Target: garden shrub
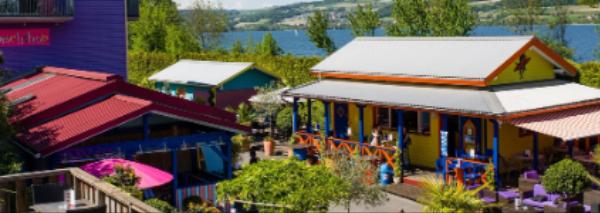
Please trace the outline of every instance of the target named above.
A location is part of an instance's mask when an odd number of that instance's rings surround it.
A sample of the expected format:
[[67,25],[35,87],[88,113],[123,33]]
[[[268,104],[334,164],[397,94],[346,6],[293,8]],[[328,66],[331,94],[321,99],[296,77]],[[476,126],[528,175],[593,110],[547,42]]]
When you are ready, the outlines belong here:
[[557,193],[562,195],[566,198],[573,198],[578,195],[580,195],[589,184],[590,182],[587,176],[588,172],[586,170],[581,164],[570,159],[565,159],[561,161],[550,166],[545,172],[542,178],[542,183],[545,189],[549,193]]
[[161,212],[166,213],[173,213],[177,212],[177,210],[167,202],[159,199],[154,198],[144,201],[147,204],[157,209]]

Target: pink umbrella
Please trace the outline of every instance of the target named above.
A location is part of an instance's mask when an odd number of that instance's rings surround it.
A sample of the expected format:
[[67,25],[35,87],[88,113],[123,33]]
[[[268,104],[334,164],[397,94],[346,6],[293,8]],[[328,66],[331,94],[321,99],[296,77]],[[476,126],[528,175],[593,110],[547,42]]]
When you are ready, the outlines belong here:
[[107,159],[96,162],[90,163],[81,167],[81,169],[95,176],[100,178],[112,175],[115,171],[115,166],[130,167],[134,170],[136,176],[140,178],[138,185],[139,189],[146,189],[151,188],[165,184],[169,182],[173,179],[172,175],[154,167],[140,163],[135,162],[122,159],[115,158],[113,159]]

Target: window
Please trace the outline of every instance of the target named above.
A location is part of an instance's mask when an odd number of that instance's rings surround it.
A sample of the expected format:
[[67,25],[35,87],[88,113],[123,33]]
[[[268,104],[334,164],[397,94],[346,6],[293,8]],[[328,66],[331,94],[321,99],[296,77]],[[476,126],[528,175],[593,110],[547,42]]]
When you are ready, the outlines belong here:
[[[413,133],[426,134],[430,134],[430,113],[428,112],[408,111],[404,111],[404,125],[407,129],[407,131]],[[394,109],[388,108],[376,108],[375,115],[375,123],[376,125],[385,129],[396,129],[397,125],[397,117]]]

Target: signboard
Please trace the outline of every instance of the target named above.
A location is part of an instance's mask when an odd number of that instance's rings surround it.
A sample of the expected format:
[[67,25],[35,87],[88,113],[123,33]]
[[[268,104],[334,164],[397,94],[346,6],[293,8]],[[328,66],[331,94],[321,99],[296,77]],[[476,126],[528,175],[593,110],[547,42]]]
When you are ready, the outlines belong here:
[[47,28],[35,28],[33,29],[4,29],[0,30],[0,47],[30,46],[46,46],[50,44],[50,30]]

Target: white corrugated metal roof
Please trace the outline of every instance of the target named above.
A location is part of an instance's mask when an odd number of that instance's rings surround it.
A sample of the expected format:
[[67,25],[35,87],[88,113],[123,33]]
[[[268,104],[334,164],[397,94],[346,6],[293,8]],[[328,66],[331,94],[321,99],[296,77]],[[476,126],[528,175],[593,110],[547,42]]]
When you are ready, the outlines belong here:
[[176,63],[156,73],[149,78],[148,80],[174,83],[189,84],[219,85],[225,81],[252,67],[254,63],[244,62],[227,62],[205,61],[185,60],[181,60]]
[[473,88],[442,86],[399,84],[390,84],[375,82],[363,82],[336,80],[322,80],[286,91],[284,95],[299,97],[372,104],[392,106],[409,107],[480,114],[498,115],[515,113],[596,100],[600,100],[600,90],[569,82],[556,80],[552,81],[518,84],[506,86],[499,86],[483,88]]
[[426,77],[468,79],[484,79],[520,49],[533,39],[533,36],[511,36],[509,37],[364,37],[356,38],[315,66],[312,70],[317,73],[322,72],[337,72],[372,75]]

